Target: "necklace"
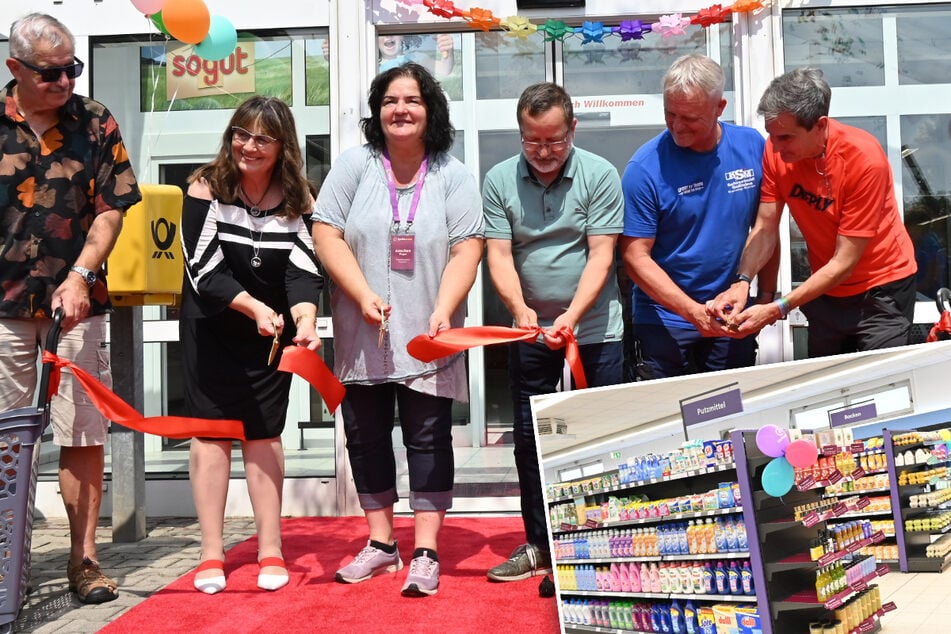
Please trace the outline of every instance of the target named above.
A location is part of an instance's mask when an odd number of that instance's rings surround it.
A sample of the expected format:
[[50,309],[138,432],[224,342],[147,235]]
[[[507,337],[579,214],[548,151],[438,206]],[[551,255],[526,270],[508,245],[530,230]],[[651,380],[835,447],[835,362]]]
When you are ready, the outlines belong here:
[[253,229],[251,230],[252,242],[252,255],[250,262],[252,268],[258,268],[262,265],[262,261],[259,255],[260,248],[263,235],[263,229],[257,232],[257,237],[255,238]]
[[239,188],[243,196],[251,205],[250,209],[248,210],[251,215],[258,218],[262,212],[260,205],[268,193],[269,185],[265,190],[257,202],[253,202],[251,198],[243,187],[244,186],[239,184]]

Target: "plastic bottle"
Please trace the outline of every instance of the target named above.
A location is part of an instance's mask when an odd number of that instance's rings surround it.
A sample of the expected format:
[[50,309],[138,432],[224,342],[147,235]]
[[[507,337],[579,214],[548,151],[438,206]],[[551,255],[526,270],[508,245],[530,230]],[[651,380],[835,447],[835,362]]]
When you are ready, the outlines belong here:
[[744,595],[751,596],[755,594],[755,589],[753,576],[749,560],[744,560],[743,565],[740,572],[741,576],[741,580],[742,592]]
[[631,581],[630,577],[631,565],[626,562],[621,562],[617,564],[618,568],[619,587],[621,592],[631,592]]
[[703,575],[704,567],[698,560],[691,565],[691,582],[692,580],[691,589],[693,594],[704,594],[704,582]]
[[675,599],[671,602],[669,610],[671,626],[671,632],[675,634],[684,634],[684,625],[682,608],[678,600]]
[[724,520],[724,533],[727,551],[728,552],[738,552],[738,543],[733,520],[728,515]]
[[704,552],[706,554],[712,554],[717,552],[715,535],[716,529],[712,518],[707,518],[704,527],[704,532],[706,544]]
[[[659,571],[658,566],[656,562],[652,562],[649,567],[650,591],[656,593],[660,592],[660,586]],[[643,580],[642,583],[643,586]]]
[[628,570],[628,575],[630,586],[630,592],[641,592],[641,573],[636,563],[630,563]]
[[697,616],[697,610],[692,600],[688,600],[684,605],[683,613],[684,621],[684,632],[687,634],[699,634],[700,631]]
[[718,560],[714,572],[714,585],[716,594],[724,595],[727,594],[727,572],[723,560]]
[[715,548],[713,552],[718,553],[723,553],[727,552],[726,538],[723,525],[722,518],[717,518],[715,522]]
[[727,573],[727,577],[729,592],[732,595],[737,595],[741,594],[740,569],[736,561],[731,561]]
[[735,530],[737,537],[737,541],[738,551],[745,552],[749,550],[748,538],[744,521],[742,515],[740,515],[735,522]]
[[703,587],[702,594],[713,594],[715,588],[713,564],[709,561],[704,564],[702,573],[703,577]]
[[671,580],[668,567],[666,562],[659,567],[659,573],[660,592],[665,593],[672,592],[671,587]]
[[[641,587],[640,592],[650,592],[651,585],[649,568],[647,563],[642,563],[639,570],[638,581]],[[634,584],[632,579],[632,589]]]

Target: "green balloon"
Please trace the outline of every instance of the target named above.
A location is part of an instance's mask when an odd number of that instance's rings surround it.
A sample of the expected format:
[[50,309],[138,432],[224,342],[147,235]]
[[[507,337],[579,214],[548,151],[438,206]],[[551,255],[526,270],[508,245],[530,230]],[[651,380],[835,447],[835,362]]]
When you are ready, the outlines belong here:
[[160,11],[150,16],[152,22],[160,32],[170,37],[172,37],[165,26],[162,16],[162,12]]

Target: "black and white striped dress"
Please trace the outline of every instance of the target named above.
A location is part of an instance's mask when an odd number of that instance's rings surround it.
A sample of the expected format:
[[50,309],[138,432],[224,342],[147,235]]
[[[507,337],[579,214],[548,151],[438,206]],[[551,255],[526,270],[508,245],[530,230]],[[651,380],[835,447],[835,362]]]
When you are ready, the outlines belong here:
[[309,219],[278,216],[284,204],[253,217],[241,201],[225,203],[186,196],[183,209],[181,234],[185,259],[180,325],[186,406],[190,416],[243,420],[247,439],[273,438],[281,434],[285,422],[291,374],[277,371],[278,359],[268,367],[267,360],[273,339],[259,335],[254,320],[228,307],[235,296],[243,290],[285,316],[281,347],[291,344],[295,329],[288,307],[301,302],[317,303],[323,282],[319,274],[311,237]]

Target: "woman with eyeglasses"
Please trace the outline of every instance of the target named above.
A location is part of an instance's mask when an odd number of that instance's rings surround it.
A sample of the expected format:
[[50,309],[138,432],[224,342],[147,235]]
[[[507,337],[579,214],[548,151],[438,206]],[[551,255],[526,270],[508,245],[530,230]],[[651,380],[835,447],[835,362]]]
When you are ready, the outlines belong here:
[[431,74],[418,64],[410,63],[382,72],[372,81],[368,98],[370,116],[361,121],[367,144],[346,151],[336,160],[318,196],[313,234],[318,256],[334,284],[330,293],[334,327],[335,373],[348,388],[342,406],[348,452],[359,500],[368,522],[369,544],[335,575],[339,583],[357,583],[404,567],[393,533],[393,508],[398,499],[392,433],[397,405],[409,472],[409,503],[414,512],[415,548],[401,594],[416,597],[435,594],[439,584],[437,538],[452,497],[454,470],[451,430],[453,400],[468,401],[465,359],[461,354],[426,364],[410,356],[405,347],[414,336],[463,325],[466,295],[474,282],[483,247],[483,223],[480,196],[472,174],[448,153],[454,138],[446,97]]
[[[280,525],[284,462],[281,440],[292,375],[277,370],[283,347],[294,344],[316,350],[321,345],[316,330],[317,299],[323,286],[308,229],[314,201],[310,185],[303,175],[303,163],[292,112],[284,102],[272,97],[255,96],[240,104],[224,131],[218,156],[192,173],[182,214],[182,239],[186,264],[180,323],[186,405],[190,415],[203,418],[242,420],[245,434],[241,447],[258,536],[259,588],[276,591],[290,580],[282,555]],[[232,440],[191,439],[190,476],[202,536],[201,559],[193,583],[198,590],[212,595],[225,589],[223,523],[230,473]]]

